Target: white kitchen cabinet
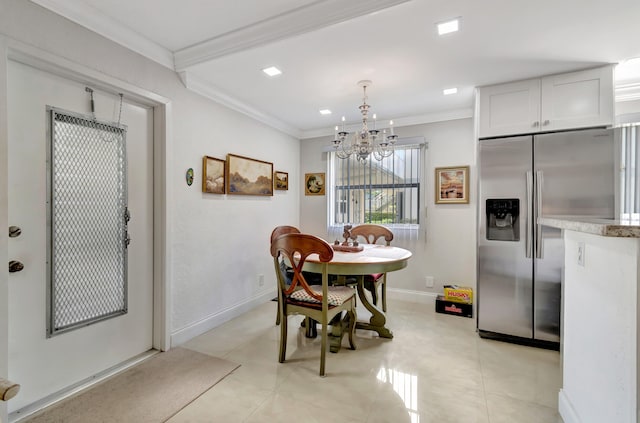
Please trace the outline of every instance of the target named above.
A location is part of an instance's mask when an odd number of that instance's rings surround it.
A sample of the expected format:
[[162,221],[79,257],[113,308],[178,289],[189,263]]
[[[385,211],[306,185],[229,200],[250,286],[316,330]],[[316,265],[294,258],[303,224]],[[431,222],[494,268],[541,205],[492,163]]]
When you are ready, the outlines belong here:
[[478,100],[479,138],[570,129],[613,125],[614,119],[614,101],[613,66],[603,67],[484,87],[478,88]]

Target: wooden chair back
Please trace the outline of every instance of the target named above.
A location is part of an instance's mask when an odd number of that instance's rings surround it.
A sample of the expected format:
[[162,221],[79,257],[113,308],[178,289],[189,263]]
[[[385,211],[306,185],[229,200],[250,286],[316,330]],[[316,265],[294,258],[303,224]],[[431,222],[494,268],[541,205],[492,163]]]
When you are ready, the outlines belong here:
[[[277,237],[271,244],[271,255],[277,261],[280,256],[287,260],[293,271],[293,276],[290,285],[287,285],[284,278],[279,278],[280,288],[282,292],[283,296],[288,296],[297,289],[302,288],[312,297],[321,302],[323,296],[315,294],[303,275],[302,268],[307,257],[312,254],[318,254],[320,262],[329,262],[333,257],[333,250],[329,244],[325,241],[312,235],[297,233],[288,233]],[[279,263],[276,262],[276,269],[279,269]]]
[[284,225],[282,226],[278,226],[273,230],[271,234],[270,241],[271,243],[278,237],[285,234],[292,233],[301,233],[299,229],[295,227],[291,226]]
[[384,226],[372,224],[364,224],[357,226],[351,230],[352,238],[362,237],[366,239],[366,243],[371,244],[376,244],[379,239],[383,237],[386,242],[386,245],[389,246],[394,237],[393,232]]

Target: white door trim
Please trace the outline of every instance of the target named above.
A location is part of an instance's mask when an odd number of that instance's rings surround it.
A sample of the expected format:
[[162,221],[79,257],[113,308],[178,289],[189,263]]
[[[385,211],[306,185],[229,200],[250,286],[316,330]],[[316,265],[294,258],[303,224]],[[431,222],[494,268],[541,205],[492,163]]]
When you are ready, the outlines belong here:
[[[92,85],[98,89],[114,93],[122,93],[128,98],[153,108],[154,122],[153,146],[154,220],[154,256],[153,284],[154,290],[153,333],[153,348],[163,351],[170,349],[171,271],[171,224],[172,214],[169,206],[171,197],[167,176],[172,165],[170,152],[173,144],[171,115],[172,107],[170,99],[116,78],[34,47],[0,35],[0,170],[0,228],[6,228],[0,231],[0,257],[5,264],[9,262],[7,241],[8,215],[8,173],[8,132],[7,125],[8,119],[6,86],[8,61],[13,60],[70,80]],[[0,336],[0,377],[8,377],[8,271],[0,272]],[[0,422],[8,420],[6,404],[0,401]]]

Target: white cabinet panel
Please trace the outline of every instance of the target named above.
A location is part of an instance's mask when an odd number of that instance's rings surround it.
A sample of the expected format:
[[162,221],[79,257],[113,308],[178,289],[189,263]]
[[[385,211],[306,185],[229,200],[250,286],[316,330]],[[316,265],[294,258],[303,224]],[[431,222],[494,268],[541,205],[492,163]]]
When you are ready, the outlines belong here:
[[598,68],[497,85],[478,88],[479,114],[479,138],[532,133],[569,129],[613,125],[614,119],[613,66]]
[[540,108],[540,79],[534,79],[480,88],[480,131],[481,137],[487,137],[532,132],[536,130],[536,126],[539,122]]
[[613,76],[611,67],[605,67],[542,78],[541,91],[542,106],[541,111],[541,131],[551,130],[612,125],[614,118],[613,108],[614,104],[613,95]]

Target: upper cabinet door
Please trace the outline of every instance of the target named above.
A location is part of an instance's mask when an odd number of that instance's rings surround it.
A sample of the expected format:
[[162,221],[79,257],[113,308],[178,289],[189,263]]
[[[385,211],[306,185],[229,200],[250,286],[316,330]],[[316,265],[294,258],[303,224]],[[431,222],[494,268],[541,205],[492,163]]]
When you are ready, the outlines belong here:
[[479,101],[479,138],[518,134],[525,134],[539,131],[540,123],[540,78],[484,87],[478,89]]
[[613,66],[604,67],[557,75],[553,75],[542,78],[541,91],[542,104],[541,109],[541,125],[540,130],[544,131],[612,125],[614,121]]

